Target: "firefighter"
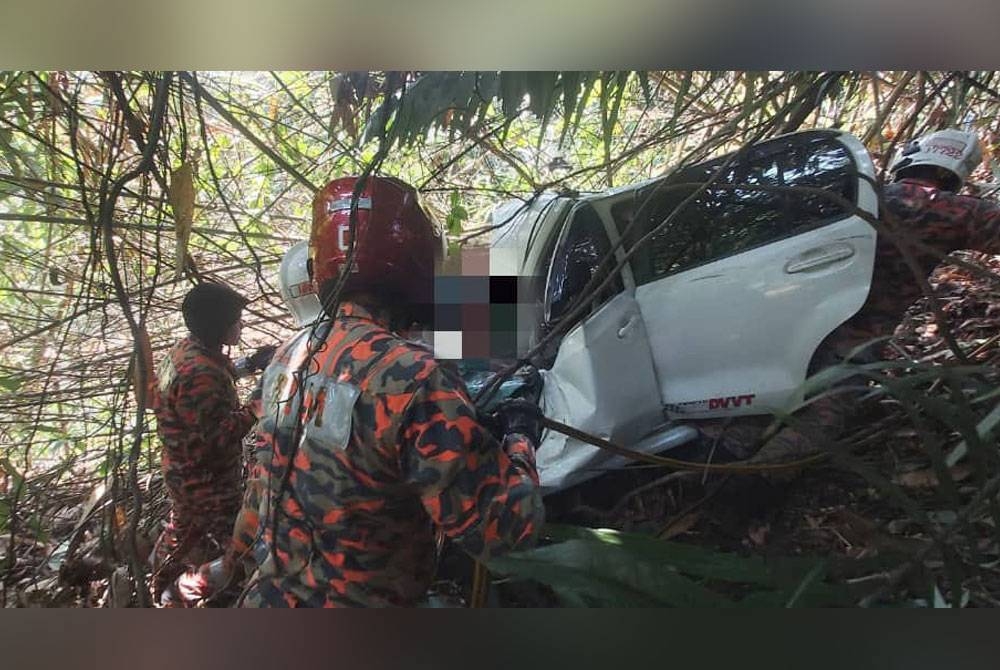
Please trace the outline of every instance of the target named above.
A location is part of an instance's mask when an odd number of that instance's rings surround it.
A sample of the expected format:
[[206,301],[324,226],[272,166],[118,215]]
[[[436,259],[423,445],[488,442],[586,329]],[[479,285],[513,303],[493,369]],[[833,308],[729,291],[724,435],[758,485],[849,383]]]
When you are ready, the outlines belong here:
[[[157,373],[158,390],[154,406],[158,433],[162,446],[162,471],[171,506],[168,523],[158,539],[152,555],[154,599],[162,604],[183,604],[171,584],[182,573],[224,552],[241,499],[241,441],[256,420],[254,403],[240,404],[235,386],[236,370],[222,346],[238,344],[242,330],[241,314],[247,300],[234,290],[224,285],[206,282],[196,286],[183,298],[182,311],[189,334],[174,345],[162,362]],[[248,369],[259,370],[265,367],[275,347],[263,347],[249,358]]]
[[[425,321],[432,307],[435,269],[442,255],[442,236],[421,207],[413,187],[393,178],[368,177],[357,201],[355,262],[346,267],[355,176],[332,181],[315,197],[309,250],[311,272],[327,316],[280,347],[264,378],[264,406],[260,425],[259,482],[250,482],[233,545],[254,555],[257,567],[243,603],[248,606],[409,606],[417,604],[431,583],[435,564],[435,533],[438,529],[474,557],[483,559],[533,541],[544,517],[533,453],[540,433],[538,409],[530,404],[504,406],[494,417],[499,441],[482,425],[460,379],[436,361],[430,351],[400,335],[415,321]],[[346,274],[343,290],[337,295],[334,286]]]
[[[965,182],[982,160],[978,139],[974,133],[947,128],[910,142],[889,166],[893,181],[883,189],[883,203],[891,215],[882,219],[893,230],[897,229],[904,239],[916,239],[944,255],[963,248],[989,253],[1000,253],[1000,206],[996,202],[958,194]],[[900,249],[891,240],[880,237],[877,243],[874,273],[868,300],[858,313],[833,333],[829,339],[841,355],[873,338],[892,335],[908,307],[923,295]],[[941,259],[915,249],[913,253],[923,275],[929,275]]]
[[[891,183],[883,188],[882,203],[888,212],[881,220],[905,240],[917,240],[944,255],[963,248],[994,254],[1000,253],[1000,204],[958,193],[983,157],[975,133],[954,129],[946,129],[931,133],[907,144],[890,165]],[[871,343],[876,339],[892,336],[909,306],[923,295],[901,250],[892,240],[880,236],[877,242],[873,278],[867,301],[854,316],[833,331],[818,348],[811,366],[811,372],[842,362],[853,353],[852,362],[867,363],[877,361],[881,343]],[[797,415],[806,425],[821,426],[825,433],[833,435],[845,428],[851,415],[858,408],[851,393],[836,393],[815,401]],[[789,426],[779,432],[757,456],[769,458],[808,451],[814,448],[809,437]],[[915,249],[911,252],[923,275],[929,275],[940,261],[939,257]],[[738,446],[731,439],[721,442],[738,455],[744,455],[747,442],[745,435]],[[724,429],[716,427],[705,432],[711,437],[715,437]]]
[[[191,605],[207,604],[213,606],[226,606],[239,594],[240,585],[248,572],[252,572],[253,561],[244,545],[230,542],[224,555],[200,566],[197,570],[188,570],[175,581],[174,588],[181,601]],[[301,241],[291,246],[284,255],[279,268],[278,279],[280,295],[297,329],[306,328],[316,321],[323,311],[307,269],[308,261],[308,241]],[[249,472],[248,487],[259,486],[260,480],[255,454],[248,461]],[[242,528],[246,522],[244,518],[248,510],[242,509],[236,521],[236,528]]]

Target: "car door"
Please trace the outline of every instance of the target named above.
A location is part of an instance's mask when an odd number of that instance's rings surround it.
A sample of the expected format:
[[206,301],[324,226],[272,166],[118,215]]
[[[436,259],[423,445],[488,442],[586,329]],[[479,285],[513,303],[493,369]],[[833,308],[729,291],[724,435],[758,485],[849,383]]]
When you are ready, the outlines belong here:
[[[869,212],[876,213],[875,192],[862,177],[874,175],[871,160],[861,143],[848,134],[826,131],[814,131],[782,137],[752,148],[722,173],[718,189],[709,189],[679,212],[634,255],[631,265],[637,286],[635,296],[649,333],[652,359],[666,411],[673,418],[697,418],[766,413],[799,402],[809,360],[824,337],[859,310],[867,298],[874,264],[875,230],[861,218],[816,194],[739,189],[737,185],[810,186],[834,192]],[[617,226],[631,242],[664,222],[692,189],[668,188],[670,184],[704,182],[715,173],[725,158],[685,170],[655,191],[657,185],[612,208]]]
[[[609,268],[600,264],[611,249],[609,237],[601,219],[588,203],[579,203],[567,219],[555,247],[546,282],[545,311],[547,327],[551,328],[569,318],[579,300],[587,301],[588,308],[561,340],[554,361],[549,369],[541,371],[544,378],[542,406],[546,416],[593,434],[628,444],[647,433],[663,420],[656,377],[642,313],[631,290],[626,291],[620,277],[616,276],[603,291],[583,295],[583,289],[594,276],[607,277]],[[559,481],[566,474],[605,458],[605,454],[594,447],[549,431],[538,451],[538,464],[544,482]]]

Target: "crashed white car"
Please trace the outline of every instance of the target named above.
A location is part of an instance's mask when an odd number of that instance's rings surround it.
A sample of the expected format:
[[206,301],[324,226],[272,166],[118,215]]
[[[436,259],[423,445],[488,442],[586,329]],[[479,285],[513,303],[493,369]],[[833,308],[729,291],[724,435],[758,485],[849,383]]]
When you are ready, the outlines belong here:
[[[832,330],[856,313],[866,300],[873,273],[876,233],[864,220],[817,194],[709,187],[641,247],[601,293],[590,296],[589,311],[562,336],[543,371],[542,407],[547,417],[649,454],[693,440],[698,420],[768,413],[800,403],[808,366],[817,346]],[[703,183],[726,161],[726,156],[680,170],[670,177],[587,196],[544,195],[530,202],[512,201],[495,209],[491,239],[490,274],[518,277],[518,356],[523,355],[564,318],[570,305],[595,274],[600,260],[628,232],[615,254],[620,264],[627,248],[662,223],[694,189],[668,187],[672,184]],[[844,132],[817,130],[786,135],[753,146],[726,168],[716,185],[813,186],[838,194],[866,212],[877,214],[877,195],[863,176],[874,178],[872,159],[858,139]],[[620,458],[548,430],[537,453],[542,485],[550,491],[565,488],[623,463]]]

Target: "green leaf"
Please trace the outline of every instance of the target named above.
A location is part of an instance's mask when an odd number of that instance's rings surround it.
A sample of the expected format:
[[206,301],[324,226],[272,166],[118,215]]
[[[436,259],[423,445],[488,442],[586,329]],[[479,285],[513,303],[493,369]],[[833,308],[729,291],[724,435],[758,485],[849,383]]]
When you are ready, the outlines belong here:
[[579,102],[577,106],[572,126],[575,128],[579,127],[582,116],[593,88],[598,79],[599,73],[595,72],[588,72],[583,81],[582,90]]
[[496,559],[490,562],[490,568],[506,573],[543,581],[560,594],[566,593],[600,604],[618,606],[650,606],[661,605],[718,607],[730,604],[727,600],[677,573],[668,566],[630,558],[625,551],[612,545],[581,540],[570,540],[564,542]]
[[670,121],[669,128],[670,133],[673,133],[682,110],[684,106],[684,99],[686,98],[692,82],[692,72],[688,70],[685,74],[674,101],[673,113]]
[[[749,558],[714,551],[697,546],[667,541],[648,536],[605,529],[592,529],[568,525],[548,524],[545,528],[546,535],[555,540],[579,539],[597,543],[626,547],[636,555],[660,561],[668,561],[671,566],[684,573],[715,580],[775,586],[776,582],[770,566],[762,559],[753,557]],[[782,564],[786,568],[790,566],[803,574],[814,566],[814,561],[807,559],[788,559]]]
[[461,205],[459,193],[453,190],[450,196],[450,209],[446,221],[447,230],[450,235],[460,235],[462,231],[462,223],[469,218],[469,212]]
[[500,73],[500,84],[501,106],[504,116],[508,119],[513,119],[518,115],[525,91],[525,73],[514,71],[509,71]]
[[754,599],[744,599],[747,605],[765,603],[769,605],[844,603],[844,597],[840,589],[821,583],[826,565],[811,558],[794,558],[766,562],[759,558],[748,558],[635,534],[551,524],[545,527],[544,535],[557,543],[526,551],[517,552],[492,560],[489,566],[502,573],[541,581],[554,589],[567,604],[613,605],[730,606],[738,605],[727,596],[708,588],[709,583],[727,582],[760,587]]
[[628,73],[613,73],[611,80],[609,94],[614,93],[608,118],[608,127],[609,133],[614,133],[615,127],[617,125],[622,101],[628,77]]
[[16,377],[5,376],[0,376],[0,387],[7,391],[15,392],[23,385],[23,379]]
[[563,125],[559,141],[559,146],[562,147],[573,117],[580,91],[581,85],[580,72],[569,71],[563,73],[561,80],[563,100]]
[[0,457],[0,468],[6,475],[10,477],[10,488],[11,492],[16,492],[24,481],[23,476],[8,458]]
[[746,72],[743,77],[744,91],[743,112],[744,116],[749,117],[756,101],[755,96],[755,89],[756,73],[752,72]]
[[802,596],[809,588],[814,583],[822,580],[826,570],[826,565],[825,561],[819,561],[814,568],[807,573],[799,585],[785,604],[786,608],[794,607],[800,600]]
[[545,130],[548,124],[553,106],[554,93],[556,88],[558,75],[556,72],[531,72],[526,75],[527,90],[530,97],[529,102],[529,109],[541,120],[538,141],[540,145],[544,137]]
[[646,105],[651,105],[653,99],[652,92],[649,81],[648,73],[644,71],[638,71],[637,76],[643,93],[644,99]]
[[[976,426],[976,434],[979,436],[980,440],[984,440],[994,432],[1000,422],[1000,404],[997,404]],[[948,455],[945,460],[945,464],[949,467],[956,465],[968,453],[968,444],[966,440],[962,440]]]

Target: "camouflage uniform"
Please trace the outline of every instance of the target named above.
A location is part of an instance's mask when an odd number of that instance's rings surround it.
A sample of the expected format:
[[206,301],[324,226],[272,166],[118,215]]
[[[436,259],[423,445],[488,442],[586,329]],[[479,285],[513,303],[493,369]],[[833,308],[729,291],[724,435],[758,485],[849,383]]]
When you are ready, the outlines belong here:
[[154,407],[162,447],[162,470],[172,507],[168,524],[158,540],[153,554],[154,588],[156,596],[183,571],[222,553],[230,536],[241,498],[241,440],[257,420],[251,408],[240,406],[234,382],[235,371],[228,357],[205,346],[192,335],[175,344],[158,369],[158,391]]
[[[972,249],[987,253],[1000,253],[1000,205],[993,202],[943,191],[914,180],[903,179],[885,187],[883,191],[885,207],[896,217],[902,239],[915,239],[944,254],[961,249]],[[907,310],[923,293],[901,251],[891,240],[881,236],[877,239],[876,256],[872,284],[867,300],[858,313],[833,331],[818,348],[812,362],[811,373],[843,361],[851,351],[876,338],[891,336]],[[856,407],[850,393],[823,397],[796,414],[805,423],[821,426],[825,433],[834,436],[846,427],[848,419]],[[810,447],[809,439],[792,428],[784,428],[760,454],[769,458],[808,451]],[[928,276],[940,261],[936,256],[914,250],[913,255],[923,274]],[[854,358],[854,362],[872,362],[878,359],[877,351],[869,350]],[[717,425],[704,431],[712,438],[722,430]],[[746,435],[734,436],[730,439],[746,443]]]
[[[904,240],[911,237],[945,254],[956,250],[971,249],[987,253],[1000,253],[1000,205],[990,201],[943,191],[904,179],[885,187],[883,192],[885,205],[896,217]],[[874,338],[893,334],[909,306],[924,295],[899,248],[883,236],[878,239],[872,284],[867,301],[859,312],[829,336],[825,344],[842,356],[858,345]],[[913,254],[923,275],[928,277],[940,262],[940,258],[914,250]]]
[[[430,352],[391,333],[361,305],[345,302],[334,320],[319,324],[311,348],[307,331],[280,348],[265,375],[257,475],[249,484],[233,542],[237,553],[252,548],[259,568],[244,604],[251,606],[406,606],[415,604],[431,583],[435,565],[435,528],[439,528],[473,556],[482,559],[534,540],[543,512],[531,444],[520,434],[507,435],[502,448],[480,424],[460,379],[437,363]],[[315,350],[300,395],[299,371],[310,349]],[[300,400],[306,422],[298,429]],[[301,432],[297,447],[291,442]]]

